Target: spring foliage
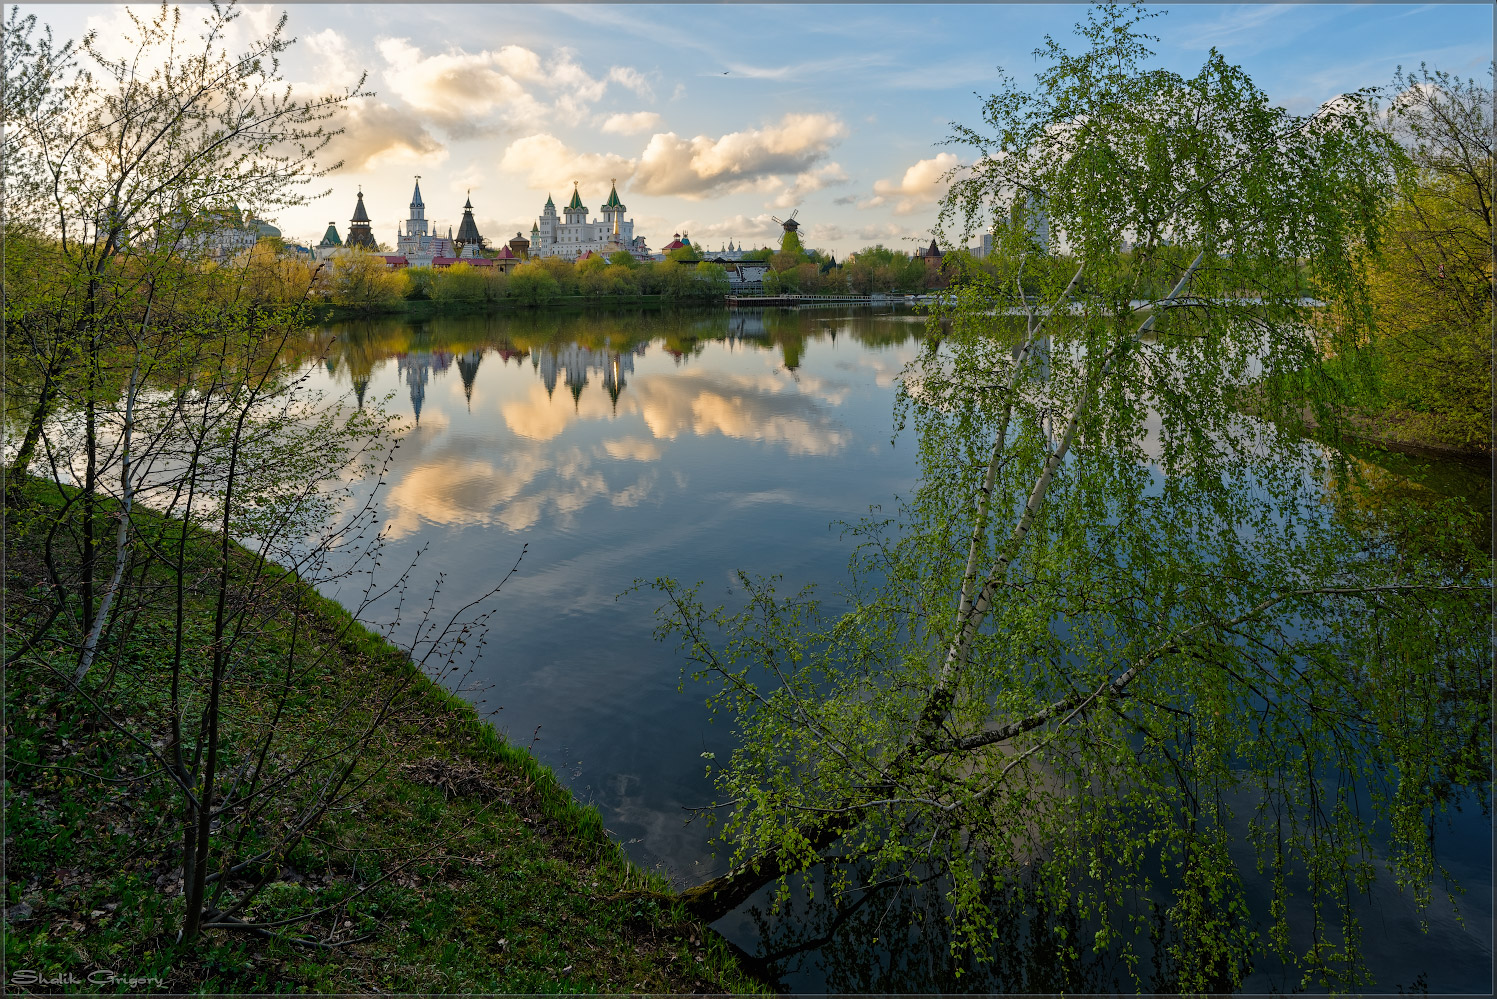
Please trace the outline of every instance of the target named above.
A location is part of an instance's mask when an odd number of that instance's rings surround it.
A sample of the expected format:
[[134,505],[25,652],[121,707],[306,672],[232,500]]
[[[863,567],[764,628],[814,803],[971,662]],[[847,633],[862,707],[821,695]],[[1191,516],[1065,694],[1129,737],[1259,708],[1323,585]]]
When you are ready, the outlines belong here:
[[[1236,400],[1270,374],[1260,409],[1291,421],[1308,409],[1334,428],[1345,382],[1320,373],[1327,354],[1353,360],[1370,334],[1364,255],[1376,248],[1393,184],[1390,149],[1366,95],[1346,95],[1304,118],[1275,107],[1215,51],[1194,78],[1152,68],[1137,14],[1107,5],[1080,26],[1081,52],[1048,39],[1034,87],[1009,84],[983,104],[983,127],[956,130],[978,156],[944,204],[947,225],[998,231],[995,266],[959,287],[901,382],[900,415],[919,439],[920,485],[892,520],[864,523],[842,609],[745,577],[743,611],[707,610],[692,590],[665,579],[664,632],[673,633],[743,740],[716,775],[737,868],[686,896],[705,913],[730,907],[763,881],[827,863],[832,893],[854,888],[845,871],[863,863],[868,880],[940,878],[958,952],[981,963],[1008,932],[991,901],[1022,883],[1055,928],[1086,926],[1086,937],[1062,940],[1072,960],[1115,947],[1133,967],[1156,913],[1171,927],[1164,949],[1183,992],[1236,988],[1266,950],[1301,968],[1304,987],[1363,985],[1352,896],[1383,869],[1424,904],[1441,881],[1430,821],[1486,777],[1491,666],[1485,612],[1489,571],[1472,544],[1471,517],[1452,508],[1424,522],[1443,558],[1411,557],[1385,525],[1347,518],[1325,496],[1356,473],[1339,455],[1238,411]],[[1256,865],[1272,884],[1268,910],[1252,911],[1243,884]],[[1337,324],[1324,322],[1321,301],[1337,302]]]

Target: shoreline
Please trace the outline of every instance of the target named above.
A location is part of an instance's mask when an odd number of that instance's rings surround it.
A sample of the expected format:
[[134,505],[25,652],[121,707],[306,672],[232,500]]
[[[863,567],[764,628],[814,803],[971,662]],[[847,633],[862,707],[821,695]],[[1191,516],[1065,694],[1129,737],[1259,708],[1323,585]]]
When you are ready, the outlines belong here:
[[[49,608],[40,544],[50,508],[67,490],[30,477],[12,485],[6,508],[6,622],[11,648],[5,684],[7,859],[4,981],[27,970],[82,979],[67,991],[89,991],[89,973],[107,968],[163,991],[254,992],[293,990],[317,992],[771,992],[749,956],[686,911],[664,877],[635,865],[606,831],[597,808],[581,804],[528,750],[510,743],[472,705],[417,668],[406,654],[304,583],[296,584],[309,611],[309,636],[327,649],[320,680],[293,693],[314,708],[388,687],[401,690],[399,713],[359,755],[367,783],[350,805],[329,813],[316,848],[295,848],[280,875],[254,902],[307,911],[341,896],[333,933],[347,942],[322,950],[221,930],[188,947],[174,946],[169,935],[181,902],[180,846],[171,835],[174,797],[161,780],[139,775],[140,755],[57,678],[68,670],[70,649],[62,639],[16,656],[16,648]],[[164,711],[155,677],[138,683],[128,675],[142,663],[108,679],[89,674],[90,694],[149,717]],[[292,720],[278,751],[293,754],[323,745]],[[369,865],[384,866],[389,880],[365,893]],[[153,635],[161,625],[145,609],[145,630]],[[143,513],[147,532],[168,522]],[[148,656],[156,643],[144,641],[139,655]]]
[[489,301],[441,301],[430,299],[404,299],[386,304],[366,306],[347,306],[323,302],[312,304],[309,311],[314,322],[327,322],[366,317],[404,315],[413,318],[427,318],[438,315],[470,315],[496,313],[518,313],[544,311],[584,311],[592,309],[641,309],[660,310],[679,307],[728,309],[722,296],[682,298],[668,298],[659,294],[624,296],[560,296],[540,303],[525,303],[507,300]]

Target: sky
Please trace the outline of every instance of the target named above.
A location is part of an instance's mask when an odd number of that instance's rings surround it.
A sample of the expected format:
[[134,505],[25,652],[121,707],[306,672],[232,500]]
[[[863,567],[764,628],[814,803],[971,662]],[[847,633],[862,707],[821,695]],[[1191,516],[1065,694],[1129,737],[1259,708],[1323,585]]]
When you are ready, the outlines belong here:
[[[680,232],[707,249],[778,242],[781,219],[797,209],[804,243],[843,256],[873,243],[908,250],[930,241],[947,171],[972,157],[969,150],[946,143],[954,123],[980,126],[982,98],[998,89],[1000,70],[1027,84],[1039,66],[1033,54],[1048,34],[1073,49],[1086,7],[1066,4],[552,5],[362,3],[357,5],[295,3],[245,7],[236,29],[240,41],[271,26],[284,10],[295,42],[282,59],[285,79],[308,90],[352,86],[364,72],[373,95],[356,101],[327,153],[344,164],[310,190],[328,193],[310,204],[270,213],[289,239],[314,244],[332,220],[344,235],[361,186],[377,238],[393,246],[397,223],[407,217],[416,174],[437,232],[457,227],[469,195],[480,232],[496,244],[529,230],[550,195],[561,205],[577,190],[596,219],[613,179],[639,234],[657,251]],[[1227,4],[1153,5],[1154,63],[1188,76],[1198,71],[1213,46],[1246,71],[1273,102],[1305,114],[1344,91],[1390,83],[1398,66],[1428,65],[1464,76],[1483,76],[1494,54],[1491,4]],[[123,5],[22,4],[63,39],[97,28],[102,45],[122,52],[132,28]]]

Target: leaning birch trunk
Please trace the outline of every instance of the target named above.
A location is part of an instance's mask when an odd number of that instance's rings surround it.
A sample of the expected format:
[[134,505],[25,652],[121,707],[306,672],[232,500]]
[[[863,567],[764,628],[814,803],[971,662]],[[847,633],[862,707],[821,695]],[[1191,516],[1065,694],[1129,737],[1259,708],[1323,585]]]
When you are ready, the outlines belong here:
[[[961,619],[956,636],[948,647],[942,671],[921,712],[915,732],[884,773],[885,780],[871,789],[875,795],[892,790],[902,771],[913,765],[920,750],[928,744],[948,716],[958,681],[969,656],[972,643],[991,606],[994,593],[1019,550],[1047,496],[1054,474],[1069,450],[1081,422],[1121,354],[1155,326],[1157,308],[1128,339],[1108,352],[1094,375],[1087,382],[1061,438],[1031,490],[1022,515],[985,577],[981,588]],[[680,893],[681,901],[694,915],[708,921],[723,917],[764,885],[804,867],[805,848],[818,853],[860,822],[867,808],[855,804],[802,826],[798,831],[806,847],[795,853],[780,849],[749,859],[714,879]],[[1206,249],[1201,250],[1167,297],[1156,303],[1156,307],[1178,299],[1206,255]],[[988,467],[995,468],[1004,443],[1002,434],[994,442],[995,457]],[[985,492],[979,503],[988,504],[991,498]],[[969,592],[964,581],[963,603],[967,602]],[[1067,289],[1067,294],[1080,275],[1079,270]],[[1015,732],[1028,730],[1021,726]]]
[[128,385],[122,443],[122,459],[121,472],[122,494],[116,543],[114,572],[105,592],[85,640],[79,664],[73,677],[73,684],[79,684],[91,668],[126,567],[133,495],[131,457],[134,406],[139,375],[139,353],[137,352]]

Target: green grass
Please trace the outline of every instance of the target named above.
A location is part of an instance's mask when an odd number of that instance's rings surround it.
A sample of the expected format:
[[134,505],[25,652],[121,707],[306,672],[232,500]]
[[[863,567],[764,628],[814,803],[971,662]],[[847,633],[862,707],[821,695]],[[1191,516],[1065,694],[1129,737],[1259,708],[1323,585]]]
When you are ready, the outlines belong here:
[[[272,939],[214,930],[189,947],[175,942],[182,911],[180,796],[140,745],[124,735],[64,681],[77,659],[62,625],[10,665],[6,674],[6,904],[30,906],[30,917],[5,924],[4,980],[14,984],[20,971],[81,979],[81,984],[11,986],[14,991],[569,993],[582,992],[764,992],[718,935],[687,914],[662,878],[632,866],[606,834],[597,810],[581,806],[528,752],[505,743],[467,704],[420,674],[403,654],[352,620],[343,608],[303,588],[312,624],[299,637],[307,663],[293,689],[279,695],[289,637],[282,621],[266,620],[242,647],[225,723],[233,746],[264,730],[278,696],[287,699],[274,750],[285,758],[328,744],[371,712],[381,692],[404,690],[390,719],[359,754],[355,772],[361,787],[292,850],[244,915],[267,921],[316,913]],[[163,677],[174,631],[163,600],[146,597],[122,617],[109,661],[88,674],[83,690],[131,732],[159,739],[168,711]],[[25,482],[7,509],[6,620],[11,655],[37,630],[50,608],[41,542],[63,494],[57,487]],[[199,648],[208,636],[209,593],[199,588],[189,603],[188,645]],[[271,809],[257,835],[268,837],[290,818]],[[143,534],[175,530],[173,524],[143,516]],[[169,580],[144,573],[142,593]],[[287,809],[306,801],[294,790],[284,796]],[[154,982],[99,981],[109,973]],[[247,881],[228,883],[228,894],[247,889]]]

